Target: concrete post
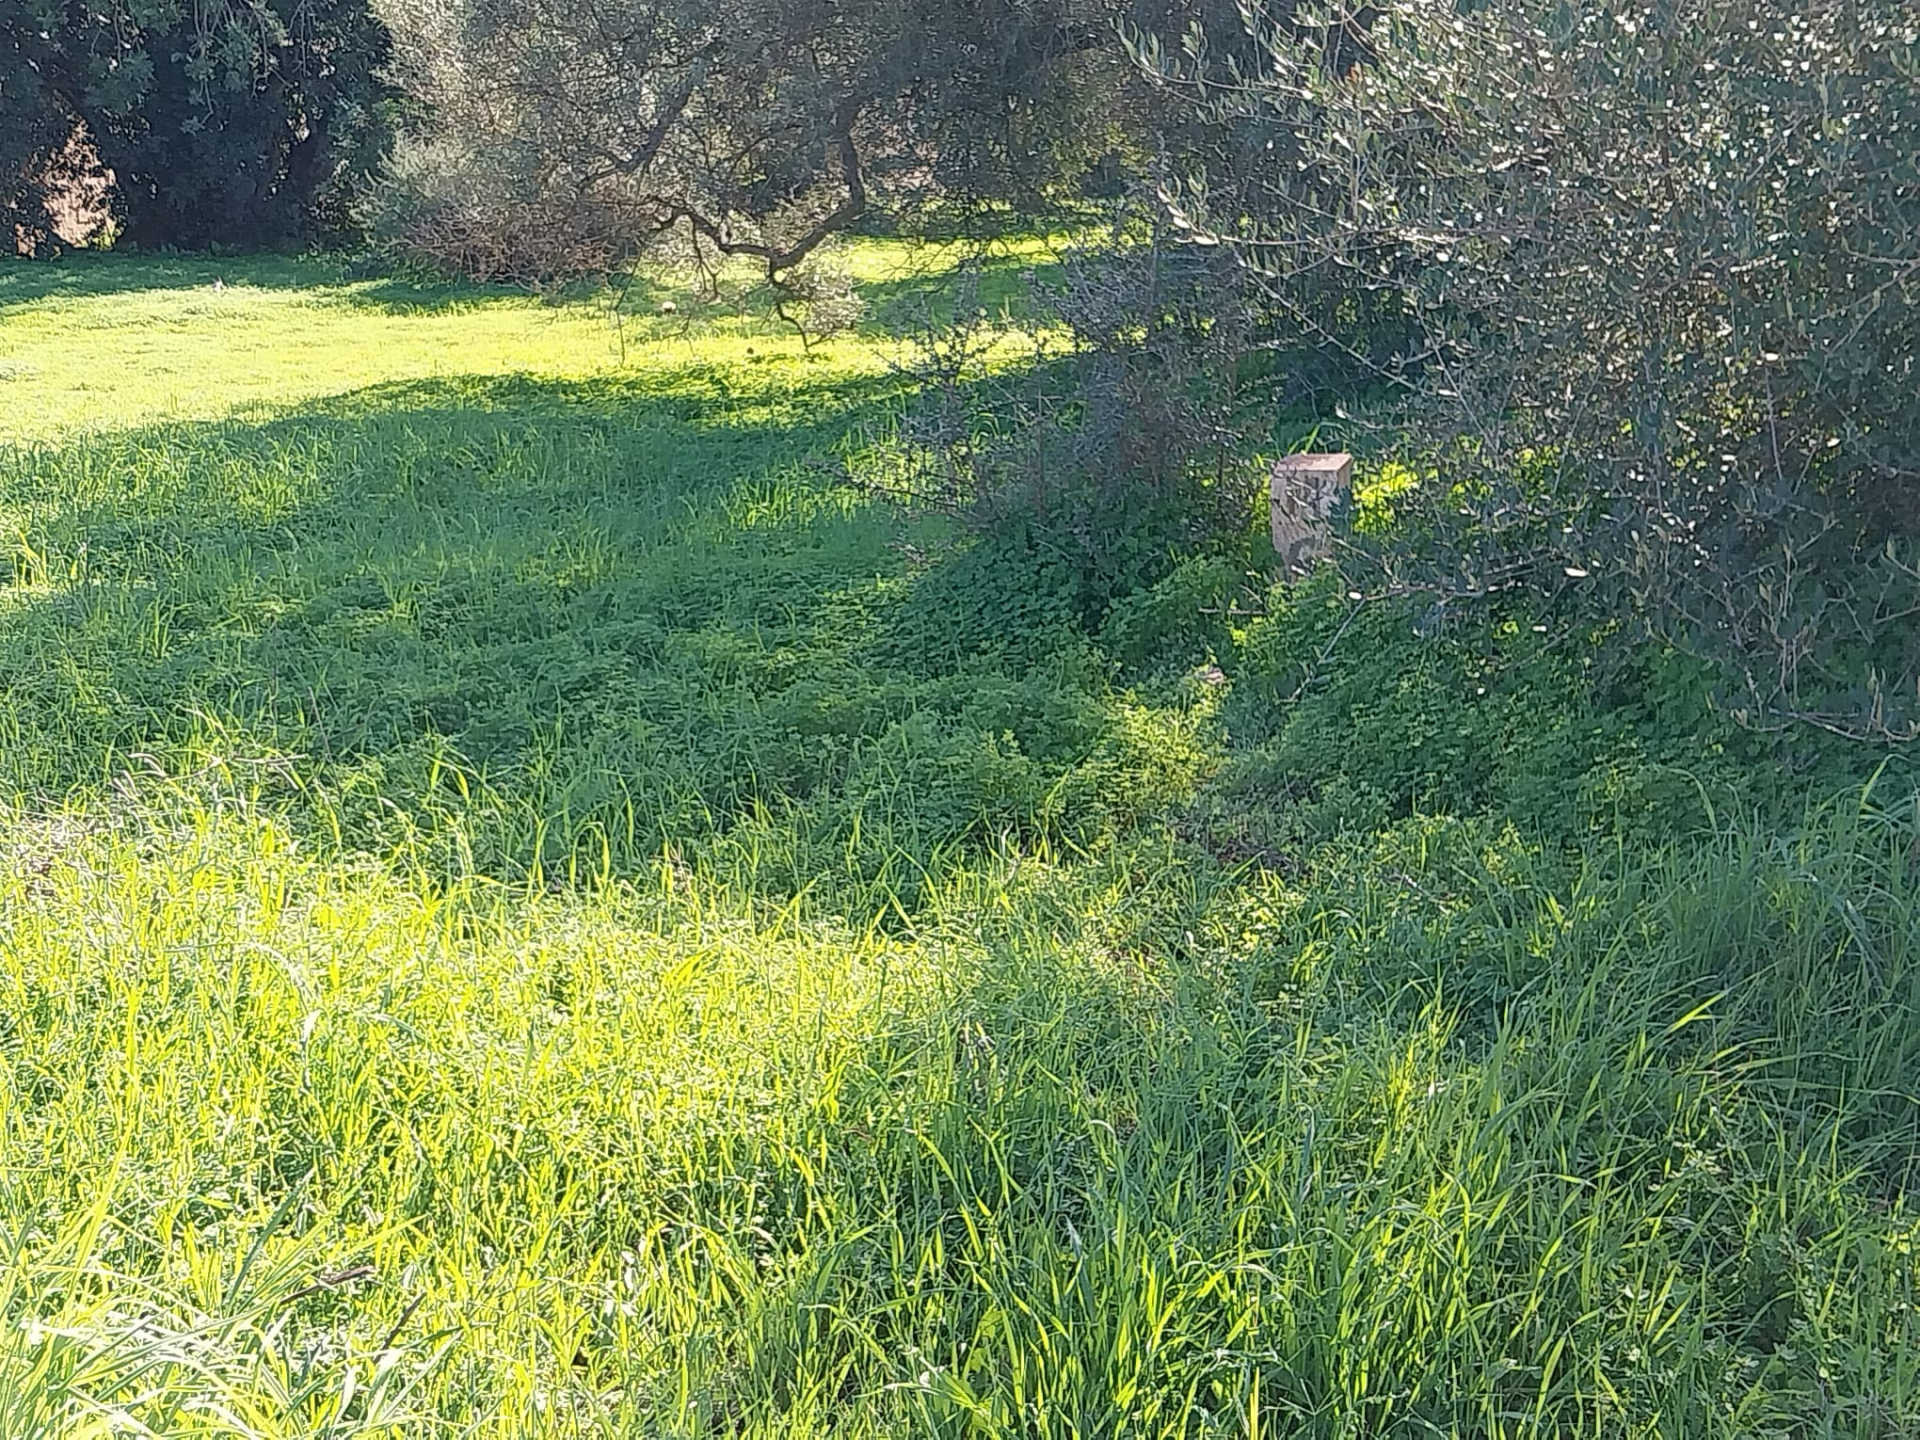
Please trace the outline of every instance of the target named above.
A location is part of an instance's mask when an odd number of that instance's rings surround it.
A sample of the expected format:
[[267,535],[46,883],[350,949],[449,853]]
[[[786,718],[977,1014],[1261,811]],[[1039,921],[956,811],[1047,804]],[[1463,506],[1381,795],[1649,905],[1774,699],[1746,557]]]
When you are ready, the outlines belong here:
[[1351,488],[1352,456],[1346,453],[1310,453],[1287,456],[1273,462],[1271,478],[1271,519],[1273,544],[1289,579],[1306,573],[1330,550],[1328,522],[1335,500]]

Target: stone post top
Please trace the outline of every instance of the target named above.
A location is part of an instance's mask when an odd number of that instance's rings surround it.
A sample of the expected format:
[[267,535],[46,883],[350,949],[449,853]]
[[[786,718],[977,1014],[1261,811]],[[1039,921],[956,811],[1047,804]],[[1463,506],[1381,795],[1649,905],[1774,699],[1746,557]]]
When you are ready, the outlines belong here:
[[1273,463],[1274,471],[1305,471],[1336,474],[1343,473],[1351,468],[1353,461],[1351,454],[1346,452],[1336,452],[1322,453],[1310,452],[1279,457]]
[[1330,516],[1350,486],[1353,463],[1350,453],[1296,453],[1274,460],[1271,472],[1271,511],[1273,546],[1289,575],[1304,574],[1328,552]]

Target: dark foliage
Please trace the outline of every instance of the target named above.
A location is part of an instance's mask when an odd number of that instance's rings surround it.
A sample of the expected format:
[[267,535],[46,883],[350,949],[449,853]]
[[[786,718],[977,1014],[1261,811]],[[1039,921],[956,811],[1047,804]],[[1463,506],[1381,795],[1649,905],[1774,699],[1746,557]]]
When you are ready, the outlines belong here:
[[46,0],[0,0],[0,56],[8,71],[0,81],[0,186],[7,187],[23,241],[45,242],[54,230],[49,172],[77,133],[83,133],[115,177],[114,206],[130,240],[152,247],[259,249],[306,243],[340,233],[350,222],[350,200],[377,163],[387,135],[391,97],[379,74],[388,57],[387,33],[364,0],[287,0],[189,5],[182,0],[127,0],[105,7],[62,6]]
[[55,50],[45,28],[58,12],[57,7],[32,0],[0,0],[0,253],[12,247],[31,254],[54,240],[54,199],[48,183],[49,165],[74,128],[49,93],[48,74]]
[[1164,245],[1158,237],[1122,234],[1106,244],[1070,251],[1046,274],[1031,274],[1025,301],[1033,351],[1020,363],[1009,363],[1000,317],[978,302],[979,270],[966,270],[951,309],[927,307],[908,366],[914,397],[898,430],[867,474],[874,483],[961,516],[976,530],[1050,560],[1070,575],[1080,619],[1094,625],[1116,601],[1161,580],[1195,550],[1246,558],[1255,482],[1250,453],[1300,393],[1295,375],[1271,362],[1264,348],[1270,339],[1243,274],[1224,251]]

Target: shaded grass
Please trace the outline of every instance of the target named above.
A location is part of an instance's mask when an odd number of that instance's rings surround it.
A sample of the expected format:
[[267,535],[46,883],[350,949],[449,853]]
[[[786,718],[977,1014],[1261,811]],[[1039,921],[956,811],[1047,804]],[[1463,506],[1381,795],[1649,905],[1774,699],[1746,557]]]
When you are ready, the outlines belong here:
[[[920,597],[929,553],[952,541],[941,524],[885,512],[809,468],[892,395],[888,379],[740,386],[708,371],[679,366],[622,382],[427,381],[342,397],[324,411],[264,424],[178,424],[15,453],[0,485],[13,504],[7,627],[0,641],[0,784],[27,805],[104,787],[125,765],[184,774],[214,759],[251,765],[261,784],[324,794],[333,840],[374,851],[417,842],[452,870],[611,876],[734,833],[771,893],[918,865],[967,839],[1048,830],[1090,845],[1114,819],[1188,783],[1200,765],[1190,718],[1116,706],[1102,663],[1058,616],[1022,629],[1018,595],[981,594],[1002,643],[991,652],[950,650],[951,596]],[[1121,761],[1138,766],[1140,783],[1111,784]]]
[[[1103,638],[1181,624],[1151,596],[1093,636],[1051,572],[836,487],[816,464],[886,420],[899,395],[884,355],[850,340],[806,361],[775,329],[719,323],[610,359],[591,308],[359,304],[341,287],[262,284],[238,298],[275,349],[258,372],[201,291],[120,261],[0,313],[0,355],[29,356],[0,469],[0,1434],[649,1436],[1902,1435],[1916,1429],[1916,814],[1898,785],[1750,820],[1644,798],[1631,825],[1587,830],[1565,818],[1557,765],[1612,762],[1561,678],[1470,712],[1458,660],[1366,626],[1343,671],[1299,691],[1293,671],[1323,650],[1325,596],[1297,592],[1244,631],[1202,626],[1224,673],[1125,688]],[[104,408],[64,395],[54,379],[113,362],[119,305],[159,359]],[[1188,839],[1232,822],[1286,849],[1263,866]],[[178,405],[168,377],[206,364],[202,389]]]

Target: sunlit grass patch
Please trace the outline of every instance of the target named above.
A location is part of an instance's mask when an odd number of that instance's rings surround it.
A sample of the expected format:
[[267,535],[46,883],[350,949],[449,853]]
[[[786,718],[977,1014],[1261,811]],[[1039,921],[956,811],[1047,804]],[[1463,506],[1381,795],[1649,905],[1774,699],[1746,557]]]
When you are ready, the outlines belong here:
[[[583,1434],[771,1432],[828,1424],[844,1432],[1245,1433],[1255,1406],[1269,1424],[1499,1430],[1508,1414],[1739,1435],[1839,1406],[1894,1435],[1913,1415],[1912,1103],[1896,1093],[1913,1058],[1913,915],[1897,881],[1910,826],[1839,820],[1795,849],[1726,837],[1698,859],[1569,870],[1473,827],[1415,827],[1297,887],[1207,883],[1165,848],[1140,847],[1090,868],[1005,852],[946,879],[904,929],[807,918],[672,860],[593,895],[413,877],[311,848],[265,813],[149,779],[110,818],[9,819],[19,861],[0,893],[9,1075],[0,1112],[16,1305],[39,1317],[10,1362],[40,1376],[82,1345],[86,1404],[114,1402],[113,1357],[175,1333],[191,1337],[160,1369],[166,1403],[244,1397],[237,1434],[370,1433],[410,1412],[506,1434],[550,1434],[556,1405]],[[311,1392],[289,1404],[269,1377],[290,1368]],[[29,1377],[36,1405],[66,1392]]]

